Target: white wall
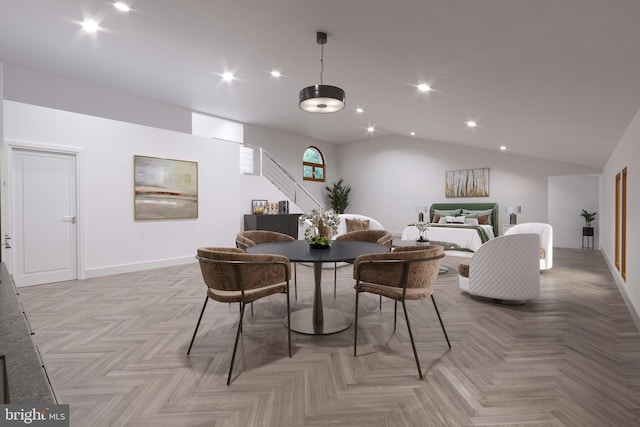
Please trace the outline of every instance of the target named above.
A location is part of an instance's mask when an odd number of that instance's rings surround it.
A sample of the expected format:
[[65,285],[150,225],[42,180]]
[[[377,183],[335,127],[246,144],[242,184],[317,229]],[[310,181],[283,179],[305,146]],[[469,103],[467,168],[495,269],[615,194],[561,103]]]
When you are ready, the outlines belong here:
[[[584,218],[580,216],[583,208],[590,212],[599,212],[599,175],[572,175],[570,176],[553,176],[548,179],[548,192],[549,208],[548,221],[552,226],[554,231],[553,235],[555,247],[570,248],[582,248],[582,228],[585,224]],[[592,224],[594,231],[593,248],[599,249],[599,233],[598,220],[599,214],[597,214],[596,219]]]
[[[600,198],[600,245],[614,277],[623,295],[632,306],[635,311],[635,318],[639,327],[640,309],[640,265],[638,261],[640,257],[640,225],[635,218],[635,213],[640,211],[640,142],[640,111],[639,111],[621,139],[613,153],[608,160],[601,175]],[[627,166],[627,246],[626,281],[624,281],[614,264],[615,260],[615,176]]]
[[[238,220],[246,209],[240,190],[240,177],[238,167],[238,144],[121,122],[9,101],[4,101],[5,141],[12,144],[19,143],[74,147],[82,151],[83,164],[79,170],[82,194],[79,221],[84,242],[84,264],[80,271],[88,277],[193,261],[196,248],[203,245],[235,246],[235,236],[238,230]],[[198,161],[199,187],[199,215],[198,219],[161,221],[135,221],[133,217],[133,158],[134,154],[194,161]]]
[[[548,176],[599,173],[596,169],[557,162],[553,162],[512,155],[508,152],[490,151],[399,136],[382,138],[352,143],[338,146],[339,171],[352,188],[352,203],[347,212],[369,215],[380,221],[383,226],[394,233],[399,233],[409,223],[416,221],[415,207],[441,202],[498,202],[500,207],[500,224],[508,223],[508,217],[505,211],[506,205],[518,205],[522,207],[522,213],[518,215],[518,222],[548,222],[548,203],[547,192]],[[485,198],[445,199],[444,192],[445,170],[490,167],[490,196]]]

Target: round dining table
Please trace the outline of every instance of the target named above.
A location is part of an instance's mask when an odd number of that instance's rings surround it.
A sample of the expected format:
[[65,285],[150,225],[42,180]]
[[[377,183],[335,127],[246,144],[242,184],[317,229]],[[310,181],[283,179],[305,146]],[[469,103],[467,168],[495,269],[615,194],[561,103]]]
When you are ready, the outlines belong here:
[[345,315],[341,310],[323,308],[321,284],[323,263],[352,262],[359,256],[365,254],[389,252],[389,248],[374,243],[354,241],[333,241],[329,248],[317,249],[312,248],[303,240],[263,243],[246,249],[247,253],[281,255],[286,257],[292,262],[299,262],[312,263],[314,270],[314,288],[313,307],[299,310],[291,314],[291,330],[299,333],[315,335],[322,335],[335,333],[347,329],[351,323],[351,318]]

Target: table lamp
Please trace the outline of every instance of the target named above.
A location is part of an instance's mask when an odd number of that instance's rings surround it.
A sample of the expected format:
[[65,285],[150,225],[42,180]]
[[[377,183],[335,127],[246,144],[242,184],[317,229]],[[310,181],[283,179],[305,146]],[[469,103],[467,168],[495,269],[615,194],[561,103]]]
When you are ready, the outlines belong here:
[[521,206],[507,206],[506,210],[509,215],[510,213],[510,224],[513,225],[517,224],[517,214],[521,212]]
[[428,211],[428,207],[424,206],[416,206],[416,208],[415,209],[418,214],[418,222],[424,222],[424,212],[426,212]]

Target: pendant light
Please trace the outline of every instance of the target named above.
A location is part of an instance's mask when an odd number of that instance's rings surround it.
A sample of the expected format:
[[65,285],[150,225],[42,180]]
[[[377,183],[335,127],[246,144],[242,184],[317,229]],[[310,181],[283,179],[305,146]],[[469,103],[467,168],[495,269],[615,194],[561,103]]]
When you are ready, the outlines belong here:
[[302,110],[314,113],[331,113],[339,111],[343,109],[345,105],[345,91],[337,86],[323,85],[323,75],[324,67],[323,56],[324,46],[327,42],[327,34],[323,32],[317,32],[317,44],[321,44],[321,61],[320,84],[306,87],[299,92],[299,105]]

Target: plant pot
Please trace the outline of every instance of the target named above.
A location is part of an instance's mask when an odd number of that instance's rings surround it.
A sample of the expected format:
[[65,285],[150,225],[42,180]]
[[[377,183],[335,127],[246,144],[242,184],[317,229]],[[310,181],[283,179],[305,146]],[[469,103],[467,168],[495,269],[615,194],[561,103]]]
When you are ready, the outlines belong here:
[[594,228],[592,227],[583,227],[583,236],[594,236]]
[[329,244],[311,243],[310,246],[311,249],[326,249],[330,248],[330,246]]

